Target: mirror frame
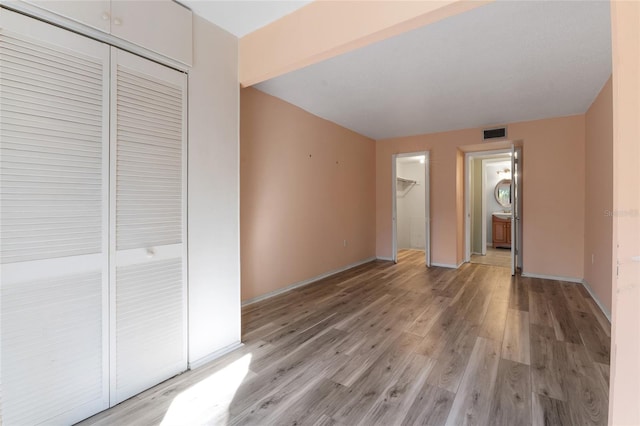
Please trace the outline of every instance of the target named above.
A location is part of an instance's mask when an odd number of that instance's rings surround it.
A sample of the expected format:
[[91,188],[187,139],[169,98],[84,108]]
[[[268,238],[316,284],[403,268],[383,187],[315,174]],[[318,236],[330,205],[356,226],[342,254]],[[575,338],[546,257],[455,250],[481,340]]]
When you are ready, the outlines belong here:
[[[494,196],[498,204],[500,204],[502,207],[509,208],[511,207],[511,192],[510,194],[511,188],[511,179],[501,179],[496,185],[494,191]],[[498,192],[499,194],[499,188],[506,183],[509,187],[509,202],[507,203],[503,203],[499,197]]]

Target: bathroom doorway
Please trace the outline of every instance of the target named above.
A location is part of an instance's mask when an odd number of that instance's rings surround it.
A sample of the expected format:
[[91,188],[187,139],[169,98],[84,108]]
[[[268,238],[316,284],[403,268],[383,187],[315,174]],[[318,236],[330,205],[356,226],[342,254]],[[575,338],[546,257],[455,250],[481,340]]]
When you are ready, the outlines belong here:
[[404,260],[424,262],[425,266],[430,266],[431,262],[430,233],[429,180],[429,152],[413,152],[393,155],[392,162],[393,191],[392,198],[392,222],[393,260],[397,263]]
[[521,149],[513,145],[512,149],[467,153],[465,165],[465,214],[466,236],[466,262],[511,268],[512,274],[522,267],[521,254],[521,229],[520,214],[522,198],[519,183],[522,174],[517,172],[520,165]]

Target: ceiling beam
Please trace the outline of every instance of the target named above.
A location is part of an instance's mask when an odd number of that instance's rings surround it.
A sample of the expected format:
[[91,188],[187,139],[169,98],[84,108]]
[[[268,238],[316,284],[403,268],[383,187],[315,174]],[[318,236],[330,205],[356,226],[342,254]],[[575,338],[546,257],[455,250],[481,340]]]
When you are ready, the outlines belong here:
[[376,42],[470,10],[488,3],[494,0],[422,0],[394,0],[378,1],[356,0],[347,1],[317,0],[241,38],[239,42],[239,78],[242,86],[247,87],[278,76]]

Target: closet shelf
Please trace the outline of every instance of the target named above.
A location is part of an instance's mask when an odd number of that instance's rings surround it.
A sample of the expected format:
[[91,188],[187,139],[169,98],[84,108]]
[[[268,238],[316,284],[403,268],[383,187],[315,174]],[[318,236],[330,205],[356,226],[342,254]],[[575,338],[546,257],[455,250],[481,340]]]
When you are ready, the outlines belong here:
[[408,179],[400,177],[397,177],[397,181],[401,183],[412,184],[417,184],[418,182],[416,180]]

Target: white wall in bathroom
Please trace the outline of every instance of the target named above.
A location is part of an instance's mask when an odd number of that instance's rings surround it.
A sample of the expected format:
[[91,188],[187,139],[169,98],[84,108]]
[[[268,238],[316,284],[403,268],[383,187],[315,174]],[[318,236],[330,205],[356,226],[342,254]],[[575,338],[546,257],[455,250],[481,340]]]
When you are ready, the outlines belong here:
[[485,168],[485,188],[486,210],[486,217],[485,217],[487,233],[486,232],[487,241],[487,245],[492,246],[492,214],[495,212],[500,212],[506,209],[496,201],[494,193],[496,184],[503,179],[510,179],[512,175],[497,174],[497,170],[511,169],[510,159],[506,161],[494,162],[487,162]]

